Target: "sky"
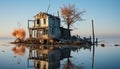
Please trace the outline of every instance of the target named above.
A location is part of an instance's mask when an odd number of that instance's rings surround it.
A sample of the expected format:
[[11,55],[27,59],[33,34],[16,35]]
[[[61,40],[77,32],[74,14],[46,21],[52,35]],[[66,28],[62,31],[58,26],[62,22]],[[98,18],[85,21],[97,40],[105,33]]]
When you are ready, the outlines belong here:
[[[95,32],[96,36],[120,36],[120,17],[120,0],[0,0],[0,37],[12,37],[11,34],[12,31],[16,28],[21,27],[25,29],[27,32],[27,20],[30,19],[34,19],[34,17],[37,13],[42,12],[46,12],[49,5],[50,3],[50,7],[48,12],[49,14],[53,14],[57,16],[57,11],[60,11],[60,8],[64,5],[74,4],[75,6],[79,11],[86,10],[86,11],[82,17],[85,20],[74,23],[71,29],[73,29],[72,34],[72,35],[89,36],[92,34],[91,31],[91,21],[93,18],[94,22]],[[61,26],[65,27],[67,26],[63,23],[65,22],[61,22]],[[19,26],[18,24],[19,22]]]

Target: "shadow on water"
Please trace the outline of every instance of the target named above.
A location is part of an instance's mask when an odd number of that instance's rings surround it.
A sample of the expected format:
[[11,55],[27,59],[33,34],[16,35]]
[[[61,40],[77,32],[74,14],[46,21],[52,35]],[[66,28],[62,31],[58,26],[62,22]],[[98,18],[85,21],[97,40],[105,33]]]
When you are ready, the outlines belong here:
[[16,55],[23,56],[25,53],[25,48],[27,48],[29,52],[27,62],[28,68],[43,69],[60,69],[61,66],[60,61],[64,60],[62,59],[66,59],[68,60],[64,62],[66,63],[64,64],[62,69],[84,69],[84,67],[82,66],[77,66],[73,63],[71,63],[73,62],[69,59],[75,56],[71,56],[71,51],[77,51],[81,49],[81,48],[85,49],[89,49],[91,52],[91,46],[53,46],[49,45],[49,46],[34,44],[26,44],[26,45],[19,44],[15,46],[11,49],[16,57]]
[[72,62],[68,57],[67,60],[67,61],[64,66],[63,69],[84,69],[83,66],[77,66],[74,64]]
[[[92,69],[94,69],[94,59],[95,49],[95,45],[93,43],[93,47],[92,56]],[[96,44],[96,46],[97,46],[97,45]]]
[[[28,67],[32,67],[32,66],[36,69],[56,69],[60,68],[60,60],[62,60],[66,58],[70,58],[71,56],[70,55],[71,49],[67,48],[62,48],[50,46],[49,47],[47,46],[33,46],[35,47],[31,46],[27,46],[29,49],[28,65]],[[31,60],[34,60],[34,65],[31,66],[29,65]]]
[[[32,44],[20,44],[13,46],[12,49],[11,49],[14,54],[15,57],[13,58],[16,58],[16,56],[23,56],[26,52],[26,47],[28,52],[27,61],[27,66],[28,68],[37,69],[86,69],[87,66],[82,62],[78,64],[77,65],[74,61],[78,60],[73,58],[76,57],[81,57],[79,56],[77,56],[76,54],[76,56],[72,54],[74,52],[77,52],[78,54],[79,55],[82,48],[84,50],[86,49],[90,51],[91,51],[92,54],[91,55],[92,59],[89,61],[91,61],[90,65],[90,69],[95,69],[95,48],[99,47],[99,46],[103,48],[104,47],[108,47],[106,46],[95,45],[89,46],[65,46],[49,45],[50,46],[46,45],[48,46],[44,45]],[[19,61],[18,64],[20,63]],[[72,55],[71,57],[71,53]],[[64,63],[63,61],[64,59]]]
[[25,46],[21,45],[17,45],[13,47],[11,48],[13,49],[11,49],[15,56],[18,55],[19,56],[23,56],[25,53]]
[[16,45],[11,48],[11,50],[14,54],[14,58],[17,58],[17,64],[20,64],[21,60],[20,58],[22,55],[22,58],[25,54],[26,50],[25,46],[24,46],[20,44]]

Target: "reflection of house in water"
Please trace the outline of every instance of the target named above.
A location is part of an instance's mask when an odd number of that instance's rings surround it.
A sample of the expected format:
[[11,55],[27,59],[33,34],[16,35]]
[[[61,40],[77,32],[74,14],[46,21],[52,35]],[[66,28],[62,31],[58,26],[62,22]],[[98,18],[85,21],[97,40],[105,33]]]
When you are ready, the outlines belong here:
[[[79,49],[89,49],[91,52],[91,47],[86,47],[84,46],[71,48],[67,47],[63,47],[61,46],[60,48],[56,48],[52,46],[47,46],[49,47],[45,46],[42,46],[37,45],[33,46],[27,46],[27,47],[29,50],[28,65],[30,67],[32,66],[29,65],[31,60],[32,60],[33,64],[34,62],[33,67],[36,69],[59,69],[60,67],[60,61],[66,58],[70,58],[71,51],[77,51]],[[71,60],[67,61],[67,64],[65,64],[65,67],[68,66],[72,65],[75,66],[74,64],[69,64],[72,62],[68,62]],[[81,67],[80,69],[82,69]]]
[[34,60],[34,65],[35,69],[56,69],[60,68],[60,60],[65,58],[69,58],[70,56],[70,49],[64,49],[56,48],[58,49],[53,49],[47,48],[49,49],[43,48],[45,46],[40,46],[39,49],[37,47],[36,50],[32,50],[34,49],[29,50],[29,55],[30,53],[29,58],[29,60]]
[[[53,42],[55,40],[65,39],[70,38],[67,36],[71,36],[69,32],[71,31],[64,28],[60,27],[60,20],[59,16],[54,16],[47,13],[41,12],[39,13],[35,16],[35,20],[28,20],[28,22],[29,36],[31,38],[35,38],[41,41],[39,42],[42,43]],[[34,22],[32,23],[34,24],[31,28],[29,23],[32,22]]]
[[60,50],[51,50],[47,49],[43,49],[41,50],[36,50],[37,54],[37,56],[34,62],[35,62],[35,68],[38,69],[53,69],[61,67],[60,66],[60,60],[59,62],[61,54]]

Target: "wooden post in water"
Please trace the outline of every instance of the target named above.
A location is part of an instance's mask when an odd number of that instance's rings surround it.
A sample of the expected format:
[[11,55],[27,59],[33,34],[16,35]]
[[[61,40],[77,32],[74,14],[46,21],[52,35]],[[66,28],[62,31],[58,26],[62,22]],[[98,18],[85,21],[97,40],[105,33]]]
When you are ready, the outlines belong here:
[[94,28],[94,24],[92,19],[92,33],[93,37],[93,41],[92,45],[93,43],[93,47],[92,60],[92,69],[94,69],[94,58],[95,46],[94,45],[95,41]]
[[92,19],[92,29],[93,41],[93,46],[95,42],[95,40],[94,29],[94,24]]

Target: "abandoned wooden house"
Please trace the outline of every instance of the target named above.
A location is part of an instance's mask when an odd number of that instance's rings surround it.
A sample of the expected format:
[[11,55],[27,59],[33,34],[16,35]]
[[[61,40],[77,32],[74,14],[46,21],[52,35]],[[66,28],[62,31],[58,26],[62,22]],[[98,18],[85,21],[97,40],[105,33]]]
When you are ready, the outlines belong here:
[[[71,36],[70,33],[67,33],[71,31],[69,30],[68,30],[62,27],[60,27],[60,23],[61,23],[59,16],[54,16],[50,14],[42,12],[41,12],[39,13],[35,16],[34,15],[35,19],[33,20],[28,20],[28,26],[29,34],[29,38],[33,38],[38,39],[40,43],[46,43],[51,42],[58,41],[62,39],[66,39]],[[32,27],[30,23],[32,22]]]

